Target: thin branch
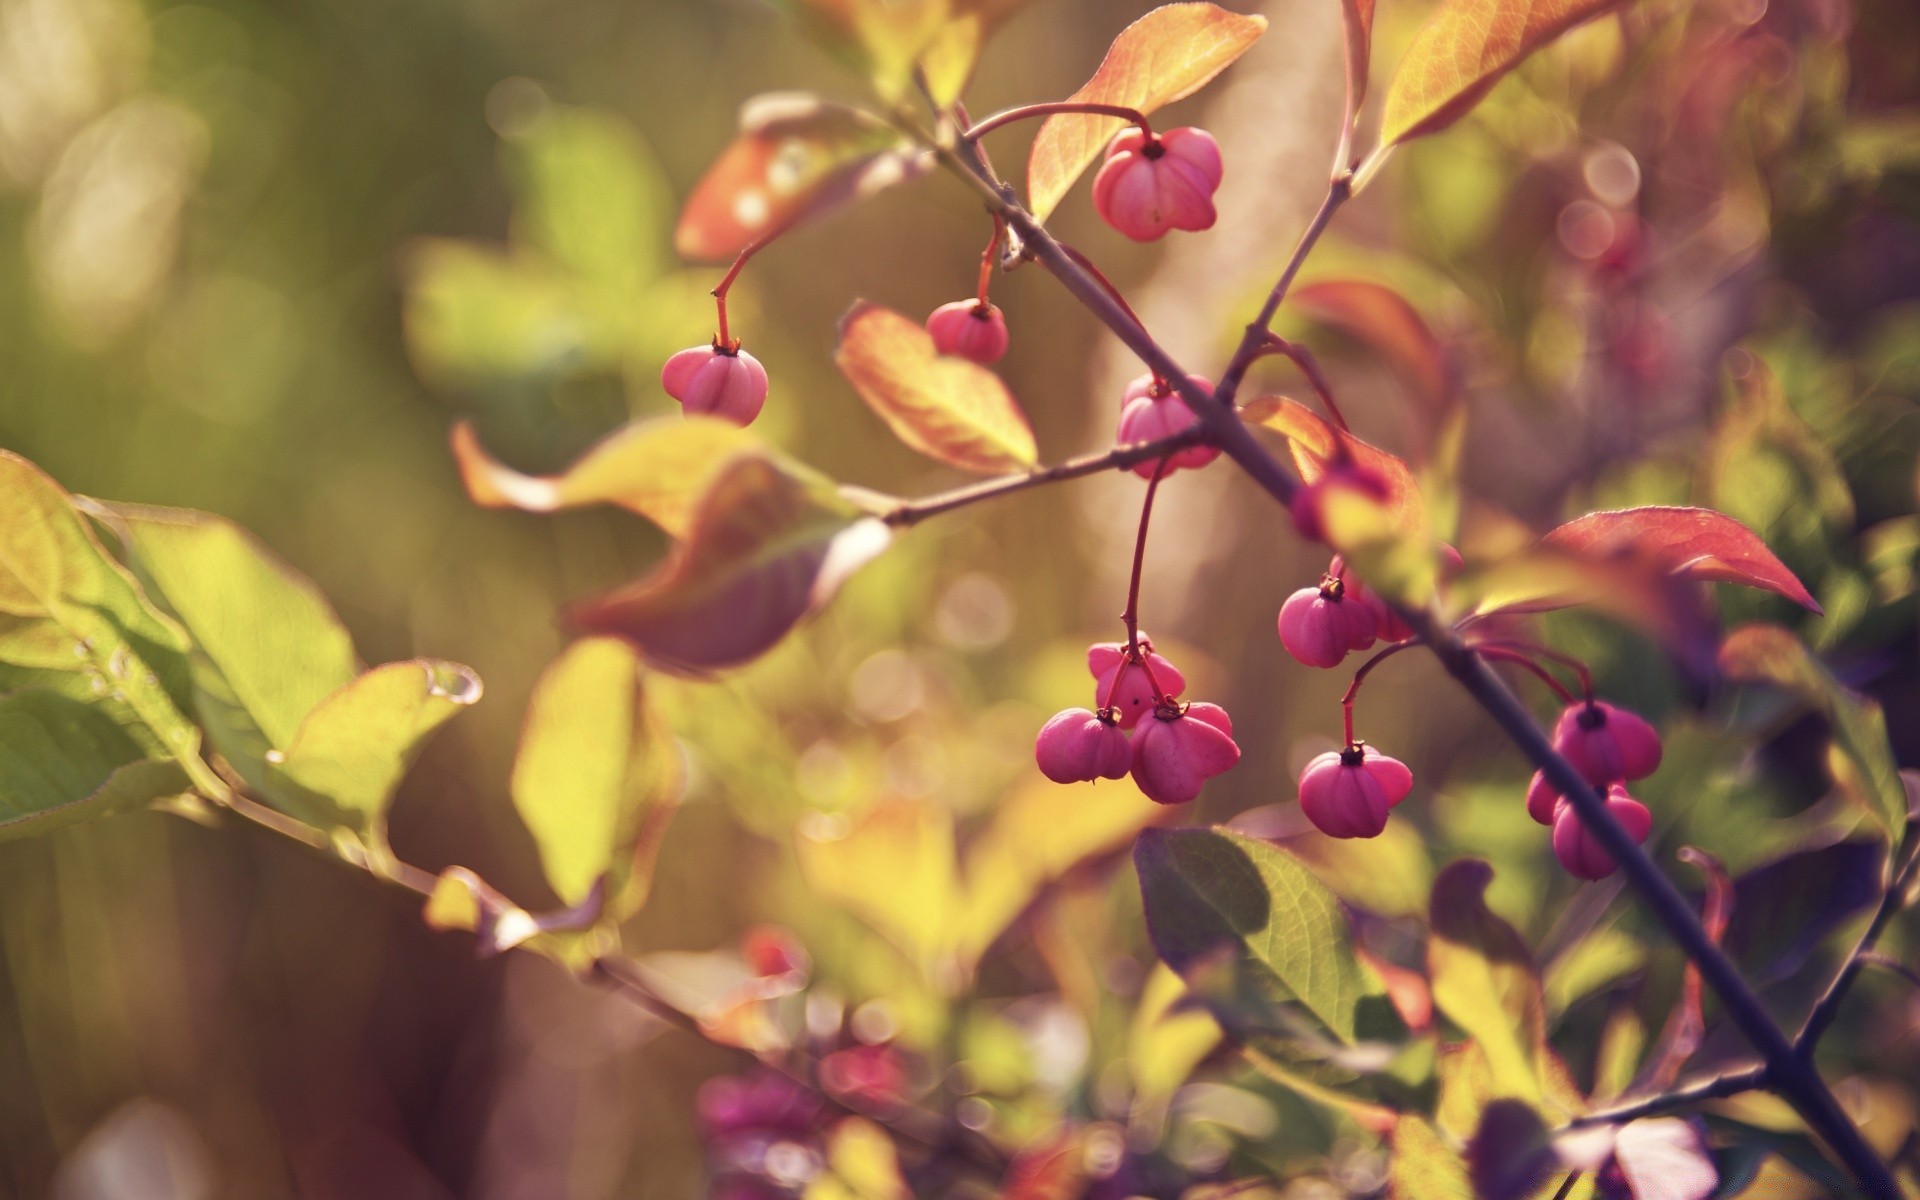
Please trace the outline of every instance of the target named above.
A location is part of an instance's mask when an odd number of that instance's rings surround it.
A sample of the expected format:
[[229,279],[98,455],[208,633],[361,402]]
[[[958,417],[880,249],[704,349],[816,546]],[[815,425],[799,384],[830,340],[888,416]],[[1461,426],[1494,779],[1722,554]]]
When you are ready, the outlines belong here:
[[1204,432],[1197,427],[1165,438],[1125,445],[1065,460],[1052,466],[998,477],[922,498],[902,501],[878,514],[889,525],[905,527],[935,516],[983,501],[1053,483],[1134,465],[1207,440]]
[[1835,1020],[1846,997],[1864,964],[1863,960],[1873,949],[1893,917],[1909,902],[1908,893],[1920,868],[1920,839],[1910,830],[1903,842],[1904,861],[1891,879],[1869,924],[1846,961],[1809,1013],[1793,1044],[1796,1054],[1806,1060],[1811,1060],[1820,1039]]
[[1333,421],[1342,431],[1351,432],[1350,427],[1336,401],[1328,381],[1316,359],[1308,349],[1269,331],[1261,349],[1254,354],[1255,359],[1269,355],[1278,355],[1288,358],[1296,367],[1314,390],[1322,406]]
[[1583,1114],[1568,1121],[1561,1129],[1567,1131],[1602,1125],[1616,1125],[1642,1118],[1687,1108],[1711,1100],[1725,1098],[1768,1087],[1766,1067],[1757,1065],[1742,1070],[1726,1072],[1676,1087],[1656,1095]]
[[1126,106],[1089,102],[1064,101],[1032,104],[1009,109],[989,116],[963,130],[958,136],[965,142],[975,142],[987,134],[1007,125],[1023,120],[1060,114],[1086,114],[1110,116],[1131,122],[1140,128],[1147,139],[1153,140],[1154,134],[1146,116],[1138,110]]
[[1863,966],[1875,967],[1900,977],[1916,988],[1920,988],[1920,971],[1903,963],[1889,955],[1877,951],[1860,955],[1860,960]]
[[1245,374],[1266,343],[1271,331],[1271,325],[1291,285],[1312,249],[1339,208],[1352,195],[1352,175],[1343,171],[1334,177],[1322,202],[1299,239],[1292,254],[1253,322],[1248,325],[1244,336],[1216,390],[1216,397],[1224,407],[1231,407]]

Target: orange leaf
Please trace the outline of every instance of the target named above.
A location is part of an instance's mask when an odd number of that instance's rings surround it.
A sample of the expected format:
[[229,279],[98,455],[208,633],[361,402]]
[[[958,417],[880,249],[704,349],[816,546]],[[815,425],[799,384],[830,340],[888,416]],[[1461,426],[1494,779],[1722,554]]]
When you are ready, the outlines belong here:
[[1381,145],[1391,145],[1441,130],[1469,111],[1495,83],[1537,49],[1578,24],[1620,5],[1624,0],[1445,0],[1416,34],[1389,87],[1382,118]]
[[758,96],[742,107],[740,136],[724,150],[688,198],[675,232],[675,248],[682,257],[698,261],[729,261],[753,241],[924,172],[928,161],[901,140],[898,134],[868,114],[799,92]]
[[1321,478],[1344,455],[1353,465],[1378,475],[1388,485],[1384,504],[1402,530],[1421,531],[1427,522],[1424,504],[1415,475],[1402,459],[1338,429],[1297,401],[1279,397],[1264,397],[1250,403],[1241,411],[1244,419],[1283,434],[1288,440],[1294,463],[1303,480],[1310,484]]
[[1818,613],[1823,611],[1802,583],[1751,530],[1725,514],[1702,508],[1654,506],[1589,514],[1555,528],[1542,541],[1590,559],[1635,560],[1684,578],[1736,583],[1772,592]]
[[1296,287],[1288,303],[1299,314],[1316,323],[1329,326],[1375,350],[1399,372],[1424,406],[1437,411],[1446,401],[1450,390],[1445,352],[1419,312],[1395,290],[1384,285],[1363,280],[1329,279]]
[[760,454],[746,453],[727,460],[700,498],[685,536],[668,561],[648,577],[572,606],[567,617],[576,631],[624,637],[658,668],[694,676],[748,661],[774,646],[796,623],[827,601],[845,578],[887,546],[891,531],[877,519],[864,517],[823,479],[802,473]]
[[471,500],[484,507],[509,507],[531,512],[546,512],[598,503],[611,503],[647,517],[675,538],[685,535],[696,500],[724,463],[735,454],[761,446],[756,437],[732,423],[709,416],[667,417],[631,424],[600,441],[562,474],[535,477],[515,471],[488,455],[469,422],[457,423],[451,434],[452,451]]
[[[1192,94],[1241,56],[1266,29],[1266,18],[1229,12],[1209,3],[1173,3],[1150,11],[1119,34],[1091,80],[1068,99],[1072,101],[1126,106],[1148,113]],[[1122,118],[1087,114],[1064,114],[1047,119],[1031,146],[1028,170],[1029,205],[1036,216],[1044,220],[1125,122]]]
[[857,301],[842,320],[835,363],[867,403],[908,446],[939,461],[967,470],[991,474],[1034,465],[1038,450],[1030,426],[1011,394],[994,373],[968,360],[937,354],[932,338],[921,325],[897,313],[865,301]]
[[1342,9],[1346,69],[1349,88],[1349,101],[1352,111],[1357,112],[1364,99],[1368,83],[1374,0],[1342,0]]

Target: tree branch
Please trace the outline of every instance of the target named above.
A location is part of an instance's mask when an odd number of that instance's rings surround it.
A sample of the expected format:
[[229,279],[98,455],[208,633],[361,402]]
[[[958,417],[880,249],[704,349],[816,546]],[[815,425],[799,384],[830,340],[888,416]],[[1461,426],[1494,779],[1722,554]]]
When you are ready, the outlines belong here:
[[1656,1095],[1583,1114],[1568,1121],[1561,1130],[1568,1131],[1600,1125],[1614,1125],[1685,1108],[1710,1100],[1730,1097],[1768,1086],[1765,1066],[1756,1065],[1742,1070],[1723,1073],[1676,1087]]
[[1908,893],[1920,868],[1920,841],[1911,829],[1903,840],[1904,861],[1894,873],[1868,925],[1846,961],[1809,1013],[1794,1043],[1795,1052],[1804,1060],[1811,1060],[1821,1038],[1836,1018],[1845,999],[1883,932],[1892,919],[1909,901]]
[[906,527],[935,516],[979,502],[1048,484],[1135,465],[1206,440],[1205,434],[1197,428],[1164,438],[1131,444],[1073,458],[1048,467],[1003,476],[921,498],[902,501],[879,513],[880,519],[892,526]]

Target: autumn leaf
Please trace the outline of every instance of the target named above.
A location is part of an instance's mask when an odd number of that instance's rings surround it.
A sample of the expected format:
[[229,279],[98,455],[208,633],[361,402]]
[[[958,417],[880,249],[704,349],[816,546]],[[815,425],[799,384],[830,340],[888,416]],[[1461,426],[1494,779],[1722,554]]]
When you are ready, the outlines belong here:
[[684,537],[698,497],[723,465],[735,454],[763,446],[755,435],[725,420],[699,416],[667,417],[630,424],[597,443],[569,468],[555,476],[521,474],[488,455],[469,422],[457,423],[451,434],[452,451],[471,500],[483,507],[506,507],[541,513],[599,503],[618,505],[648,518],[674,537]]
[[1358,111],[1364,100],[1367,89],[1370,64],[1371,36],[1374,11],[1374,0],[1342,0],[1342,11],[1346,74],[1348,90],[1349,117]]
[[721,154],[695,188],[682,211],[674,236],[677,253],[696,262],[730,260],[753,241],[915,176],[927,170],[927,160],[885,124],[869,114],[803,93],[777,93],[755,97],[742,108],[739,136]]
[[889,528],[840,497],[826,479],[758,453],[745,453],[727,461],[702,494],[681,542],[666,563],[648,577],[573,605],[567,619],[577,631],[624,637],[655,667],[693,676],[745,662],[772,648],[797,622],[827,601],[849,574],[881,552],[891,540]]
[[1822,610],[1803,584],[1771,551],[1757,535],[1732,518],[1709,509],[1656,506],[1586,514],[1547,533],[1542,542],[1594,560],[1641,560],[1679,577],[1741,584],[1770,591],[1818,613]]
[[1439,410],[1448,400],[1450,385],[1446,353],[1422,316],[1397,290],[1372,281],[1348,279],[1324,279],[1296,287],[1288,301],[1291,311],[1317,324],[1327,326],[1373,350],[1401,376],[1422,406],[1430,412]]
[[968,360],[938,354],[931,337],[920,324],[882,307],[860,300],[843,318],[834,361],[862,397],[904,443],[927,456],[962,469],[985,473],[1013,471],[1034,465],[1038,451],[1029,424],[1012,396],[994,373]]
[[958,99],[970,78],[984,43],[998,25],[1026,4],[1029,0],[951,0],[951,13],[948,21],[927,45],[919,60],[928,89],[937,105],[946,106]]
[[[1193,94],[1249,49],[1267,27],[1266,18],[1229,12],[1209,3],[1174,3],[1151,10],[1120,33],[1091,79],[1068,99],[1072,102],[1120,105],[1148,113]],[[1054,115],[1043,124],[1029,152],[1028,197],[1031,211],[1043,221],[1126,121],[1121,118],[1091,114]]]
[[1505,75],[1536,50],[1578,24],[1620,5],[1624,0],[1445,0],[1416,34],[1388,89],[1382,119],[1381,144],[1388,146],[1439,131],[1466,113]]

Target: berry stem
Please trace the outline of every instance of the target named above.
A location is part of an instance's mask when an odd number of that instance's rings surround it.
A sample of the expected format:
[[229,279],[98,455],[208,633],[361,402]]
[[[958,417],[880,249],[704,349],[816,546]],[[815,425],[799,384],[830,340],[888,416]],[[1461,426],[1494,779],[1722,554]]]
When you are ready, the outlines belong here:
[[[1121,618],[1127,630],[1126,652],[1130,656],[1138,654],[1138,615],[1139,595],[1143,573],[1144,559],[1153,506],[1159,485],[1166,472],[1172,456],[1169,454],[1161,458],[1149,480],[1143,501],[1132,560],[1127,603]],[[1156,701],[1162,697],[1156,681],[1153,685]],[[1147,667],[1149,678],[1152,683],[1151,667]]]
[[1009,109],[989,116],[963,130],[959,135],[962,142],[975,142],[986,134],[1005,126],[1023,120],[1060,114],[1086,114],[1116,117],[1137,125],[1150,143],[1155,140],[1155,135],[1145,114],[1136,109],[1124,106],[1089,102],[1064,101],[1031,104]]
[[1352,194],[1352,174],[1343,170],[1335,175],[1319,207],[1309,221],[1288,261],[1253,322],[1246,327],[1246,333],[1216,388],[1215,397],[1224,406],[1230,406],[1248,369],[1271,333],[1271,324],[1293,281],[1335,213]]
[[1343,432],[1352,432],[1333,395],[1327,380],[1313,355],[1306,348],[1270,332],[1254,359],[1271,355],[1281,355],[1292,361],[1314,390],[1322,406],[1335,424]]
[[988,244],[982,253],[977,290],[977,310],[990,308],[989,292],[997,251],[1005,236],[1006,228],[1004,219],[998,212],[992,212],[993,231]]
[[1343,694],[1340,701],[1343,720],[1343,746],[1350,747],[1355,744],[1353,714],[1355,700],[1364,681],[1374,668],[1388,658],[1419,643],[1414,639],[1390,645],[1376,653],[1357,669],[1349,686]]
[[750,242],[741,250],[719,282],[711,291],[716,303],[717,329],[714,345],[716,349],[728,354],[737,353],[741,343],[731,337],[728,317],[727,296],[748,261],[762,249],[784,234],[791,226],[791,222],[784,222]]
[[876,513],[880,519],[890,526],[908,527],[928,518],[1000,496],[1012,494],[1040,486],[1115,469],[1123,469],[1206,441],[1206,434],[1196,426],[1164,438],[1135,443],[1069,459],[1048,467],[997,477],[922,498],[898,501]]
[[[1577,677],[1584,699],[1591,703],[1594,697],[1591,673],[1586,663],[1576,657],[1530,641],[1511,638],[1497,638],[1475,643],[1476,646],[1504,647],[1556,663],[1572,671]],[[1572,697],[1561,694],[1570,702]]]
[[1491,642],[1473,644],[1474,649],[1489,658],[1516,664],[1528,670],[1539,678],[1565,703],[1571,704],[1574,698],[1571,692],[1543,666],[1532,659],[1526,651]]
[[[1057,243],[1060,251],[1076,265],[1093,278],[1107,293],[1125,314],[1144,329],[1144,324],[1116,286],[1090,259],[1067,243]],[[1156,392],[1164,391],[1167,386],[1167,378],[1158,370],[1150,365],[1156,386]]]

